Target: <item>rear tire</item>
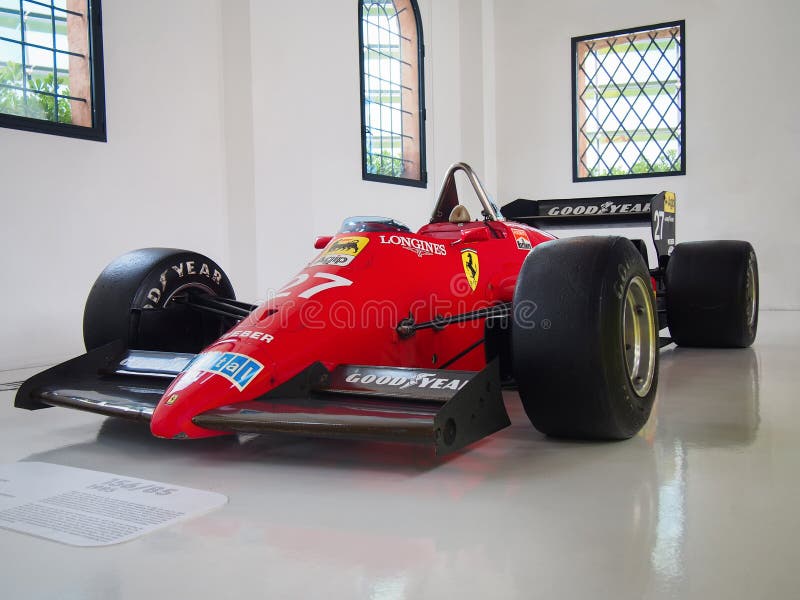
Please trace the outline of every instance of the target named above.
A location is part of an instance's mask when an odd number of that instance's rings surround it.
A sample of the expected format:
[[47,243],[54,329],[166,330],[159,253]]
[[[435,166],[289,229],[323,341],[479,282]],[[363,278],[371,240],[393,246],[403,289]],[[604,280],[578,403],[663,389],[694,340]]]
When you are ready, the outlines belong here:
[[704,241],[678,244],[669,260],[666,271],[666,292],[668,325],[673,339],[677,345],[699,347],[749,347],[755,339],[757,330],[759,299],[758,267],[755,253],[750,243],[742,241]]
[[656,392],[658,373],[658,343],[657,320],[649,271],[640,253],[629,240],[619,237],[580,237],[548,242],[537,246],[527,257],[520,272],[513,301],[512,346],[514,372],[525,411],[535,427],[549,436],[585,439],[626,439],[636,434],[648,419]]
[[85,307],[83,325],[84,340],[87,351],[117,340],[122,340],[128,348],[177,352],[198,352],[217,338],[235,323],[194,310],[175,301],[184,292],[191,289],[201,290],[214,296],[235,299],[234,290],[228,277],[216,263],[203,255],[189,251],[165,248],[145,248],[124,254],[109,264],[100,275],[90,291]]

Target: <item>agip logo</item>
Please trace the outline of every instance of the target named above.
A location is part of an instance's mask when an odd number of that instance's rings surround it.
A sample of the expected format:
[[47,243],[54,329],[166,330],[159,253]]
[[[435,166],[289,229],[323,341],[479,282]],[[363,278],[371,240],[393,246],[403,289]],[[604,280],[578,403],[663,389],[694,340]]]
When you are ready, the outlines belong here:
[[223,377],[235,386],[239,391],[243,391],[247,386],[264,368],[261,363],[245,355],[229,352],[217,352],[213,351],[199,354],[184,370],[183,375],[203,372],[212,373]]
[[335,239],[311,265],[312,266],[324,265],[339,266],[348,266],[355,258],[366,246],[369,242],[369,238],[361,236],[348,236]]
[[462,263],[467,280],[472,291],[475,291],[478,283],[480,273],[479,268],[479,260],[477,252],[471,249],[465,249],[461,251]]

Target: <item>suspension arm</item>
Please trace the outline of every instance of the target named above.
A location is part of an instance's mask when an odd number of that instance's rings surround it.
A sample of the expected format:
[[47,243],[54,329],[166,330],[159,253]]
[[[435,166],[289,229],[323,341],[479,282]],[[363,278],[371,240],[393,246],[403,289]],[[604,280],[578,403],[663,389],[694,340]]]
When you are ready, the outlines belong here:
[[204,293],[188,293],[181,301],[190,307],[199,310],[234,319],[240,321],[248,316],[258,306],[234,300],[217,297]]
[[477,310],[450,316],[438,316],[430,321],[416,323],[412,316],[402,320],[396,329],[399,335],[403,338],[407,338],[413,336],[418,330],[429,329],[441,330],[445,327],[452,324],[462,323],[474,320],[488,318],[499,318],[508,317],[511,313],[511,303],[508,302]]

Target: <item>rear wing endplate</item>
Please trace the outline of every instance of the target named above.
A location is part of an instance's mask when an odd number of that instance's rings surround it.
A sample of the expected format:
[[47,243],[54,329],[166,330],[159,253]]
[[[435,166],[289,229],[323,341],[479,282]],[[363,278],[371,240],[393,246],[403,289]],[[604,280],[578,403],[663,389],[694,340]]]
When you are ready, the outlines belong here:
[[652,237],[660,262],[671,254],[675,245],[675,222],[676,198],[673,192],[664,191],[654,195],[640,195],[597,197],[551,200],[538,200],[518,199],[504,206],[501,211],[507,219],[531,225],[541,229],[552,227],[589,228],[604,224],[641,226],[650,222]]

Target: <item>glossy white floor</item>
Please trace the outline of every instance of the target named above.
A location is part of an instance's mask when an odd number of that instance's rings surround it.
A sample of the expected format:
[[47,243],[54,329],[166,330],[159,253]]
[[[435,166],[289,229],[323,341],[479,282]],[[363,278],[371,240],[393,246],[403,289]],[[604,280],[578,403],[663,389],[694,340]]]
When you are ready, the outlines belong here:
[[[752,349],[732,351],[667,349],[662,355],[658,400],[650,421],[639,437],[623,443],[565,443],[546,439],[531,428],[514,393],[505,397],[514,425],[447,461],[437,461],[425,450],[392,445],[259,437],[191,442],[160,441],[134,425],[63,409],[29,412],[11,408],[13,392],[0,392],[0,463],[33,460],[88,468],[217,491],[230,496],[230,504],[213,513],[118,546],[86,550],[0,530],[0,585],[5,598],[215,598],[249,596],[264,598],[792,598],[798,595],[800,468],[800,313],[762,313],[758,340]],[[5,372],[2,381],[21,379],[23,372]]]

